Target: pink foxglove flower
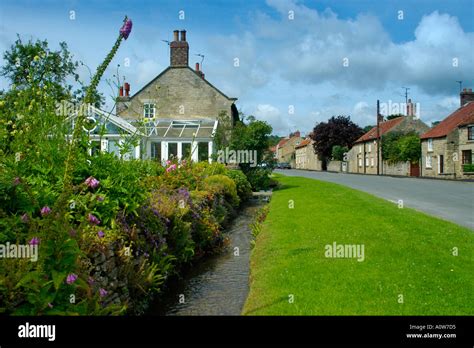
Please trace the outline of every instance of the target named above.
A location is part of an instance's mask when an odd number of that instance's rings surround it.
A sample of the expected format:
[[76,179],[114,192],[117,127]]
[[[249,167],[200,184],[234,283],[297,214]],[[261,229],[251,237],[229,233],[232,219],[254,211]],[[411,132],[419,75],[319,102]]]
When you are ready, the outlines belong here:
[[40,241],[38,237],[34,237],[29,241],[29,245],[39,245],[40,243]]
[[88,220],[91,224],[95,224],[96,225],[100,224],[100,220],[95,216],[94,215],[89,213],[88,216]]
[[176,164],[173,164],[169,166],[166,170],[168,172],[175,170],[176,170],[177,167]]
[[93,189],[97,188],[99,186],[100,182],[100,181],[91,176],[85,180],[85,184],[89,187]]
[[77,280],[78,276],[75,274],[72,273],[68,275],[66,279],[66,283],[70,285],[71,284],[75,282]]
[[27,223],[29,220],[28,214],[27,213],[23,213],[25,214],[21,215],[21,220],[23,223]]
[[51,209],[47,206],[43,206],[45,207],[41,208],[41,212],[40,210],[42,216],[45,216],[51,213]]
[[127,19],[120,30],[120,34],[126,41],[132,29],[132,24],[133,24],[131,20],[129,19]]
[[99,294],[100,292],[100,297],[105,297],[107,294],[108,293],[105,289],[101,288],[100,287]]

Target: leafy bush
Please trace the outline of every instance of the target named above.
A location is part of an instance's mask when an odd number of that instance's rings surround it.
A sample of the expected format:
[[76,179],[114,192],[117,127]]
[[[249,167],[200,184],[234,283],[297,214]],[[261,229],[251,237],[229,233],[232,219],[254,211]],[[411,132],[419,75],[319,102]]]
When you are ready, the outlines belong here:
[[246,202],[252,195],[252,188],[247,178],[247,177],[242,171],[238,170],[228,170],[226,174],[228,176],[235,182],[238,196],[240,197],[241,203]]
[[347,146],[334,145],[332,149],[332,156],[333,160],[340,161],[342,161],[344,157],[344,153],[349,151]]
[[245,172],[245,174],[251,186],[254,191],[264,190],[268,190],[269,189],[271,185],[271,181],[270,177],[271,171],[270,169],[258,168],[252,168]]
[[474,164],[464,164],[463,167],[463,171],[466,172],[474,172]]

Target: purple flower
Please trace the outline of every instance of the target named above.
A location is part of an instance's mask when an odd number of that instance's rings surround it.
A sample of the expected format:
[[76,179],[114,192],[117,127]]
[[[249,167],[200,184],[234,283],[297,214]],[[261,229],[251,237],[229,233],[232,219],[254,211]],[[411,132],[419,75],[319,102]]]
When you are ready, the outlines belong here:
[[89,187],[93,189],[97,188],[98,187],[100,183],[99,180],[95,179],[94,177],[90,176],[85,180],[85,184]]
[[131,31],[132,27],[132,21],[129,19],[127,19],[120,30],[120,35],[126,40],[128,37]]
[[105,289],[101,288],[99,289],[100,297],[105,297],[107,294],[108,293]]
[[99,238],[103,238],[105,235],[105,233],[101,230],[99,231],[98,232],[98,236]]
[[38,237],[34,237],[29,241],[29,245],[39,245],[40,243],[40,241]]
[[51,209],[47,206],[43,206],[45,207],[41,208],[41,212],[40,210],[42,216],[45,216],[51,213]]
[[27,213],[23,213],[25,214],[21,215],[21,220],[23,223],[27,223],[29,221],[29,217],[28,217]]
[[88,279],[88,284],[92,286],[95,282],[96,281],[92,278],[94,277],[89,276]]
[[95,216],[94,215],[89,213],[88,216],[88,220],[91,224],[95,224],[96,225],[100,224],[100,220]]
[[97,201],[102,202],[104,201],[104,197],[100,195],[98,196],[97,197]]
[[16,186],[20,184],[21,182],[20,178],[19,177],[15,177],[13,181],[13,185]]
[[75,274],[72,273],[68,275],[66,279],[66,283],[70,285],[71,284],[75,282],[77,280],[78,276]]

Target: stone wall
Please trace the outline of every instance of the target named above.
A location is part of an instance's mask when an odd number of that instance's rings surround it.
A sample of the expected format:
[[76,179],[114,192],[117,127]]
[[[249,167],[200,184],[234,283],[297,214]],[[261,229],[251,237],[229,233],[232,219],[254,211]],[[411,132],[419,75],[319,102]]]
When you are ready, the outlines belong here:
[[385,175],[406,176],[410,176],[410,162],[406,162],[388,163],[387,161],[383,161],[383,174]]
[[145,304],[148,299],[146,296],[141,299],[131,298],[130,294],[131,290],[137,284],[133,284],[133,279],[129,279],[130,276],[135,278],[134,274],[140,269],[141,264],[145,259],[141,257],[135,257],[120,256],[121,252],[119,246],[116,242],[104,247],[103,250],[94,252],[89,256],[90,264],[90,276],[93,281],[92,284],[94,292],[98,292],[100,288],[105,289],[108,293],[102,298],[105,304],[127,305],[132,308],[132,311],[136,311]]
[[342,161],[330,161],[327,165],[327,171],[336,172],[341,172],[342,170]]

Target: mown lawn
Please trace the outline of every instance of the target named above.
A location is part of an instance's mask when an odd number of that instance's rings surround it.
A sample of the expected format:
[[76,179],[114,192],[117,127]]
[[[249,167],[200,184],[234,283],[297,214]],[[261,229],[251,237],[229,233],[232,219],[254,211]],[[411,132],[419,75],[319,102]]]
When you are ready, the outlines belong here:
[[[270,211],[258,237],[251,258],[250,292],[242,313],[248,315],[474,315],[474,232],[466,228],[407,208],[399,209],[397,205],[371,195],[339,185],[305,178],[276,176],[283,186],[274,192],[270,205]],[[325,257],[325,244],[364,244],[365,260],[359,263],[357,259]],[[453,256],[453,248],[458,248],[458,256]],[[294,200],[294,208],[290,209],[290,200]]]

